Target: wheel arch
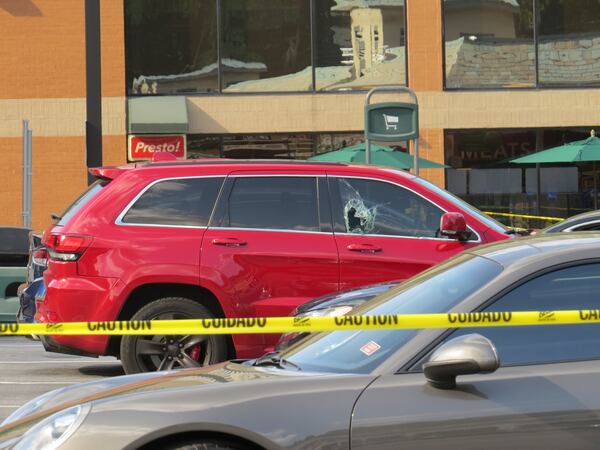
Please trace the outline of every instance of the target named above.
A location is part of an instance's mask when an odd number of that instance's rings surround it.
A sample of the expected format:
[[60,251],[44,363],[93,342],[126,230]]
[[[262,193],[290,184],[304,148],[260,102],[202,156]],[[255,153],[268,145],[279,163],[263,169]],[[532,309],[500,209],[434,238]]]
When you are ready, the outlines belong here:
[[136,450],[156,450],[163,449],[166,444],[172,445],[180,443],[183,444],[194,440],[203,441],[218,441],[238,447],[242,450],[266,450],[266,448],[246,438],[243,438],[234,434],[219,432],[197,431],[179,431],[181,432],[172,433],[155,438],[139,447],[135,447]]
[[[116,320],[121,321],[128,321],[141,308],[154,301],[166,297],[183,297],[194,301],[204,306],[216,317],[226,317],[223,308],[219,300],[215,294],[202,286],[178,283],[146,283],[133,289],[123,304]],[[118,356],[121,339],[121,336],[111,336],[108,343],[107,351],[107,355]],[[227,335],[228,343],[228,357],[231,359],[235,358],[235,351],[231,337]]]

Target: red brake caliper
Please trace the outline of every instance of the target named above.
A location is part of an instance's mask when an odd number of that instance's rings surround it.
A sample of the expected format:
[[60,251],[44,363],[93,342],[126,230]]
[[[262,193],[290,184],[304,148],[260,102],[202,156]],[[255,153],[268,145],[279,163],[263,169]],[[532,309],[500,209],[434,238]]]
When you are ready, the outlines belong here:
[[199,361],[201,353],[201,346],[202,345],[198,344],[194,346],[193,346],[190,351],[190,355],[191,359],[196,360],[194,361]]

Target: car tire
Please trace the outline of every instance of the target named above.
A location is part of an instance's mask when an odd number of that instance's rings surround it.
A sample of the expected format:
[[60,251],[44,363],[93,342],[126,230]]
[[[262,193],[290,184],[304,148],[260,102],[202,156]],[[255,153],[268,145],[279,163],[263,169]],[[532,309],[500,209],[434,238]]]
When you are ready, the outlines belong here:
[[230,443],[226,441],[214,441],[180,441],[179,443],[175,443],[171,445],[161,446],[161,450],[250,450],[249,447]]
[[[228,346],[226,337],[217,335],[198,335],[176,336],[152,335],[148,336],[126,335],[121,338],[120,349],[120,357],[125,373],[129,374],[183,368],[200,367],[227,360]],[[131,319],[135,321],[214,318],[213,314],[203,305],[191,299],[180,297],[166,297],[151,302],[135,313]]]

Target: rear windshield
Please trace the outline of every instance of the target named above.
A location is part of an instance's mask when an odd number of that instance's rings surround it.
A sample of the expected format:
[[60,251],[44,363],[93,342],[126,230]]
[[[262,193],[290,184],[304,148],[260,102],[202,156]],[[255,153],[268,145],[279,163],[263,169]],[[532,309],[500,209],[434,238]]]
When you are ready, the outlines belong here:
[[98,180],[88,187],[88,189],[75,200],[62,214],[59,219],[57,223],[58,226],[63,226],[84,206],[99,192],[110,182],[106,180]]

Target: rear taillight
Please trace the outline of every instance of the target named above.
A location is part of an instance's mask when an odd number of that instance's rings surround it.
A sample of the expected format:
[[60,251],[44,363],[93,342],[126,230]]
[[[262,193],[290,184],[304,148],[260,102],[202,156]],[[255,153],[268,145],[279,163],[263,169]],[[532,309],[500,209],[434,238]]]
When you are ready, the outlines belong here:
[[47,248],[39,248],[32,251],[32,261],[35,265],[43,267],[47,267],[47,263],[48,253],[46,249]]
[[44,236],[44,240],[43,243],[46,247],[51,260],[66,261],[77,261],[89,246],[92,241],[92,237],[80,235],[62,234],[50,234]]

